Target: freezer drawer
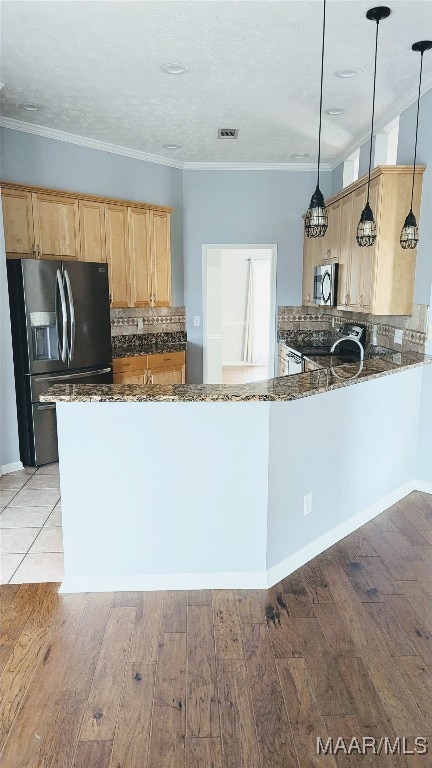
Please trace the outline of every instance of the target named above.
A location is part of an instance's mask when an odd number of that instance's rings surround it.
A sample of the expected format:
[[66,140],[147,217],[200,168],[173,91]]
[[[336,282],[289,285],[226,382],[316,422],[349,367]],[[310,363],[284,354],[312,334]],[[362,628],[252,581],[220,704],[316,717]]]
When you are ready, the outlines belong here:
[[67,373],[56,375],[35,376],[29,377],[30,395],[31,403],[39,402],[40,396],[52,386],[58,384],[108,384],[113,382],[112,367],[108,366],[101,369],[93,369],[72,373]]
[[56,408],[54,403],[43,403],[31,405],[34,442],[34,465],[38,466],[41,465],[58,461],[57,435],[56,418]]

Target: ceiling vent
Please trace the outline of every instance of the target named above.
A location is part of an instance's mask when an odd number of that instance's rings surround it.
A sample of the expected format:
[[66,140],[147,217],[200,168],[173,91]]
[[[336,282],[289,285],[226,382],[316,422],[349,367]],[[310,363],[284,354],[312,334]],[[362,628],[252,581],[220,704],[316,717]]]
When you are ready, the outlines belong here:
[[238,137],[239,129],[227,128],[220,128],[222,129],[218,129],[218,139],[237,139]]

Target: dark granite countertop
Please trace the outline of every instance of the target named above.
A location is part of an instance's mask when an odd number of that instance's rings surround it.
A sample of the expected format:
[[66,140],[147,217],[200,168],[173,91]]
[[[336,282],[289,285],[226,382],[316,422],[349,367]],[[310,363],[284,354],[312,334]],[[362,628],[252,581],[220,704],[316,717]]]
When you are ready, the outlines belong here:
[[105,385],[55,385],[40,397],[43,402],[134,402],[159,401],[192,402],[289,401],[392,374],[409,368],[431,363],[432,357],[412,352],[403,352],[392,355],[375,355],[366,358],[361,371],[358,363],[345,363],[334,368],[324,367],[319,370],[306,373],[282,377],[254,383],[234,385],[191,385],[185,384],[163,385],[129,385],[125,384]]
[[187,337],[186,332],[180,331],[166,332],[142,334],[131,334],[115,336],[112,339],[112,353],[113,359],[150,354],[155,354],[172,352],[185,351],[187,346]]

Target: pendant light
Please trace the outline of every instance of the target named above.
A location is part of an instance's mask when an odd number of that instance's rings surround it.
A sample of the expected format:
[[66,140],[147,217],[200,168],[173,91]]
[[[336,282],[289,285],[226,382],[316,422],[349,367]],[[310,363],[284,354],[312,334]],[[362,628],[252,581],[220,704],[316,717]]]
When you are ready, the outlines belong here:
[[323,195],[319,187],[320,173],[321,145],[322,111],[323,78],[324,60],[325,38],[326,6],[326,0],[323,0],[323,17],[322,40],[321,69],[320,92],[319,123],[318,150],[317,181],[316,189],[311,199],[310,204],[305,217],[305,231],[307,236],[315,238],[324,236],[328,226],[328,217]]
[[356,240],[359,246],[364,247],[369,247],[373,245],[376,239],[376,226],[373,213],[369,203],[371,169],[372,157],[372,147],[374,123],[376,84],[378,38],[379,22],[390,15],[390,8],[384,6],[380,7],[375,7],[367,11],[366,15],[367,19],[376,21],[375,55],[374,60],[373,96],[372,105],[371,132],[370,139],[369,162],[367,196],[366,204],[361,214],[357,230]]
[[412,50],[421,54],[418,93],[416,122],[414,155],[413,170],[410,210],[405,220],[400,237],[400,244],[403,249],[413,249],[417,246],[418,240],[418,228],[415,216],[412,209],[414,188],[416,163],[419,115],[421,88],[422,77],[423,57],[425,51],[432,49],[432,41],[425,40],[412,44]]

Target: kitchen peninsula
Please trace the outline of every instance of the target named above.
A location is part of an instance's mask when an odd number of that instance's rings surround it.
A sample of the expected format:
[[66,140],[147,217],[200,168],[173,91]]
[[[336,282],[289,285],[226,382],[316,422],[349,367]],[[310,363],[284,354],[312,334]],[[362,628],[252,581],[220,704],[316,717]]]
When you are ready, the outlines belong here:
[[[159,385],[53,386],[42,398],[57,405],[65,562],[62,592],[121,590],[229,588],[267,588],[413,490],[421,385],[430,357],[410,352],[366,357],[363,367],[350,362],[332,371],[327,369],[245,385]],[[310,515],[304,499],[312,493]]]

